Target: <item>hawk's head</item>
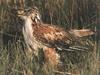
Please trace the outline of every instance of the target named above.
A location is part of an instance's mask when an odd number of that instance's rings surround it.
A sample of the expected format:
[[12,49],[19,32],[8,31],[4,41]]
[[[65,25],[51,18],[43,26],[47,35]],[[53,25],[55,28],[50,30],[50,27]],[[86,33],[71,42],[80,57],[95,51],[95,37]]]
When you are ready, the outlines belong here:
[[19,9],[18,12],[18,16],[25,21],[25,20],[30,19],[34,22],[36,22],[36,23],[41,21],[41,16],[37,7],[32,7],[34,8],[23,9]]

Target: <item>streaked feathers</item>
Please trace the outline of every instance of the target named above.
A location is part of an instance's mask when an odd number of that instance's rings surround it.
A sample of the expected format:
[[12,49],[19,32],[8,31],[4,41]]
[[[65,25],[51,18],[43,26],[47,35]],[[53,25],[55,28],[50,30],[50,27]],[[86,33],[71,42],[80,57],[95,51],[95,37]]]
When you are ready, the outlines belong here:
[[43,48],[45,57],[47,60],[54,64],[54,63],[57,64],[59,59],[59,55],[57,54],[56,50],[61,50],[61,51],[65,50],[69,51],[80,50],[85,50],[83,49],[87,50],[87,48],[79,46],[73,46],[74,41],[75,42],[80,42],[76,39],[78,38],[91,35],[94,34],[91,30],[87,29],[77,30],[73,30],[73,29],[69,31],[67,31],[62,28],[58,27],[43,23],[41,20],[41,18],[39,12],[36,8],[32,8],[34,9],[31,9],[26,12],[24,10],[23,14],[20,14],[20,18],[21,16],[25,22],[25,23],[23,27],[23,33],[26,44],[29,50],[30,49],[34,51],[34,54],[38,55],[38,50],[39,48]]

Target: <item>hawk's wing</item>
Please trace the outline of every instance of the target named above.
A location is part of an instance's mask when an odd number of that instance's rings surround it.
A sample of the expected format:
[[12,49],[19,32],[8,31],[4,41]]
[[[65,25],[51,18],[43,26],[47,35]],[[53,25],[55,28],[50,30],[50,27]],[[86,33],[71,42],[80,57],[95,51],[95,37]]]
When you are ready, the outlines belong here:
[[33,27],[33,31],[34,29],[33,35],[36,39],[37,41],[43,43],[43,44],[48,46],[51,47],[58,48],[56,49],[63,50],[61,49],[65,50],[69,48],[71,47],[69,46],[73,43],[71,42],[77,41],[79,41],[74,38],[76,38],[75,34],[70,33],[70,31],[64,31],[64,29],[58,28],[54,26],[51,26],[47,24],[42,24],[40,25],[34,25]]

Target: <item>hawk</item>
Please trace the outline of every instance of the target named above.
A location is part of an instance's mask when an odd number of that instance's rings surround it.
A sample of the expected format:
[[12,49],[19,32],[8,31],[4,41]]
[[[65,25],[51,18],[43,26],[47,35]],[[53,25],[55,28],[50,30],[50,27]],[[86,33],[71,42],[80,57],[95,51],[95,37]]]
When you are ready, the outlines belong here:
[[22,19],[23,19],[24,22],[23,29],[22,29],[25,42],[27,46],[28,50],[33,51],[35,55],[38,55],[38,51],[41,50],[38,48],[43,48],[44,55],[46,60],[47,61],[54,65],[57,65],[59,61],[60,57],[58,53],[57,54],[57,50],[63,51],[64,50],[69,50],[80,49],[82,48],[78,47],[72,46],[75,41],[79,42],[77,38],[80,38],[84,36],[88,36],[94,34],[91,30],[87,29],[76,30],[74,29],[70,30],[66,30],[61,27],[58,27],[54,25],[47,24],[42,22],[40,13],[39,12],[38,8],[34,7],[33,8],[22,10],[18,10],[18,16]]

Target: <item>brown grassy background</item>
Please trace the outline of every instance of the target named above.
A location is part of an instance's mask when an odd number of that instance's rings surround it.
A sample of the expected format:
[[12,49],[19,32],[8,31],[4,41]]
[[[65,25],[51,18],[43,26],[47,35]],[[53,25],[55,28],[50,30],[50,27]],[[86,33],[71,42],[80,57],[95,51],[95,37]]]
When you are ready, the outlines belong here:
[[24,49],[25,49],[22,35],[21,31],[22,27],[22,23],[18,17],[17,18],[16,10],[14,10],[14,8],[18,8],[29,7],[33,6],[33,5],[38,7],[42,16],[42,19],[44,23],[46,23],[60,25],[66,29],[70,29],[75,28],[80,29],[85,28],[89,28],[96,31],[96,32],[95,36],[87,38],[82,41],[83,43],[88,45],[91,48],[86,52],[79,52],[75,51],[74,53],[72,52],[67,52],[65,55],[64,65],[65,64],[64,70],[63,72],[59,71],[57,75],[66,75],[65,73],[68,72],[73,73],[70,75],[99,75],[100,73],[99,69],[100,69],[99,65],[100,55],[99,38],[100,38],[99,34],[100,22],[100,1],[98,0],[0,0],[0,75],[32,75],[33,73],[36,75],[56,75],[51,69],[49,65],[44,66],[41,70],[41,65],[36,59],[32,60],[32,61],[27,58],[24,53]]

